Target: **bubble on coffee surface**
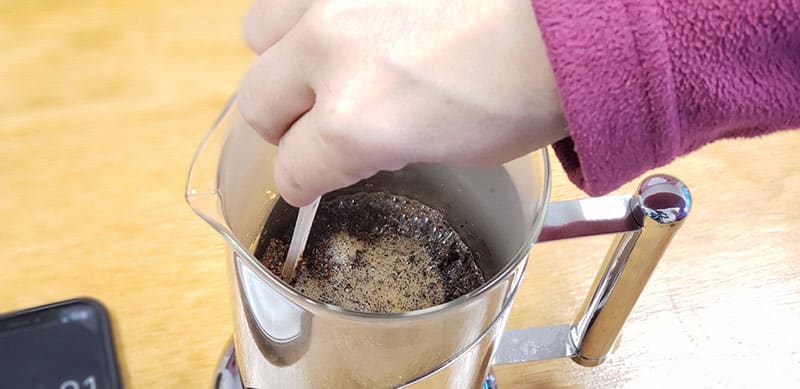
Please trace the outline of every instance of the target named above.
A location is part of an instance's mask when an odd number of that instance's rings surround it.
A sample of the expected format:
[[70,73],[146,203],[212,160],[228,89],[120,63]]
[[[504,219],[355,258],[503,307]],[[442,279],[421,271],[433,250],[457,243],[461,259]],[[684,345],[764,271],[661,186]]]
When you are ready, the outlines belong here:
[[[447,222],[441,212],[417,201],[404,197],[381,192],[375,193],[361,192],[337,197],[321,202],[311,230],[304,256],[298,266],[295,278],[289,283],[301,293],[313,299],[355,311],[381,313],[413,311],[445,303],[471,291],[483,284],[486,280],[476,264],[476,256]],[[287,252],[293,226],[287,223],[283,228],[268,234],[266,226],[256,253],[262,261],[274,274],[279,275]]]

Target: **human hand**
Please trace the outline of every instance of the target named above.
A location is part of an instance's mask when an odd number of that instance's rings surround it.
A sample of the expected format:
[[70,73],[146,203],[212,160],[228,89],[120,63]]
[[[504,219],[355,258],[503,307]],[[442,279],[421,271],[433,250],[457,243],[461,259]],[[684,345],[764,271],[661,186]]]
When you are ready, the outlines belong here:
[[567,136],[555,82],[529,0],[316,0],[289,1],[257,0],[245,19],[246,42],[260,55],[243,79],[239,91],[239,107],[244,119],[269,141],[279,146],[274,170],[277,188],[286,201],[298,207],[310,203],[315,197],[366,178],[382,170],[396,170],[412,162],[439,162],[466,165],[487,165],[505,162]]

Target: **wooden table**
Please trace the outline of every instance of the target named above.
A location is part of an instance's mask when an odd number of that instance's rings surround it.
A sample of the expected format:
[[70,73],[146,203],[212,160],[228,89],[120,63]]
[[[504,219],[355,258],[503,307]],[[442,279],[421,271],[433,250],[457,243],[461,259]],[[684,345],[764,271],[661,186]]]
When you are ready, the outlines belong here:
[[[0,312],[78,296],[95,296],[111,310],[125,382],[132,388],[199,388],[211,386],[213,367],[232,330],[228,285],[221,238],[190,211],[183,199],[184,178],[196,145],[233,89],[252,57],[241,42],[240,20],[248,4],[205,1],[98,1],[0,1],[0,194]],[[564,360],[497,368],[502,388],[549,387],[798,387],[800,380],[800,248],[800,172],[800,132],[788,132],[758,139],[718,142],[659,170],[681,176],[694,191],[694,212],[655,273],[625,329],[618,350],[606,364],[589,370]],[[571,321],[611,239],[599,237],[537,245],[509,322],[511,328]],[[553,195],[555,200],[581,196],[556,166]],[[634,183],[619,190],[628,193]]]

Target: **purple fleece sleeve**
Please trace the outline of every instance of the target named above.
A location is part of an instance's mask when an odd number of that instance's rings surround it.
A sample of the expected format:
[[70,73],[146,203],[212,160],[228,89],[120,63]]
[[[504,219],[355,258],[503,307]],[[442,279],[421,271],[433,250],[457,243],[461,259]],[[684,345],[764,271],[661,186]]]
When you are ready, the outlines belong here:
[[554,144],[554,149],[572,181],[591,195],[603,194],[634,178],[645,171],[662,165],[709,142],[722,138],[760,135],[781,129],[800,127],[800,0],[626,0],[531,0],[556,78],[571,137]]

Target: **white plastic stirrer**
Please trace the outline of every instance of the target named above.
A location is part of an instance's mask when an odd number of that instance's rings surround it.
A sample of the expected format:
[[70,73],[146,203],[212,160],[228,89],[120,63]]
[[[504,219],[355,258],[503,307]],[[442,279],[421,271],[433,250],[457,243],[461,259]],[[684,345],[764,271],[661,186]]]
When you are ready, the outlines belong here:
[[287,255],[282,271],[282,278],[288,282],[291,281],[294,277],[297,264],[304,251],[315,215],[320,202],[321,197],[317,197],[312,203],[299,209],[298,215]]

